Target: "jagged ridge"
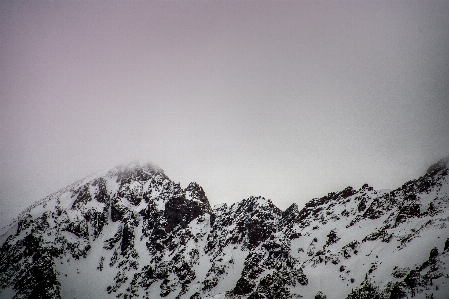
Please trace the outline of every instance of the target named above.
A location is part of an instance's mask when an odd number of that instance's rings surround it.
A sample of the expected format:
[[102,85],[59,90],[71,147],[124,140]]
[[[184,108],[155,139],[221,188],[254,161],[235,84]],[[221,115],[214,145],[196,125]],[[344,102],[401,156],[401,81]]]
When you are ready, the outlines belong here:
[[356,191],[351,187],[308,202],[301,210],[294,204],[282,212],[268,198],[251,197],[229,206],[225,204],[212,208],[203,189],[195,182],[184,188],[170,180],[161,169],[151,164],[120,166],[102,175],[80,181],[44,199],[25,211],[0,240],[0,284],[3,298],[66,298],[70,297],[119,298],[270,298],[366,298],[402,298],[406,296],[421,298],[446,298],[449,293],[449,276],[446,268],[449,262],[448,207],[449,199],[448,162],[446,158],[431,166],[423,177],[406,183],[394,191],[376,190],[366,184]]

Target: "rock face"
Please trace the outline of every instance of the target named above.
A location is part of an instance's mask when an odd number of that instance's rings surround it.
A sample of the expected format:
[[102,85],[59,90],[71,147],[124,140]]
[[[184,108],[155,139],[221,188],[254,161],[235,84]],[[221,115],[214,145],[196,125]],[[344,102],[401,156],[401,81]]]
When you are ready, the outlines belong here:
[[17,220],[3,230],[0,239],[0,298],[7,298],[287,298],[449,298],[449,192],[448,159],[444,159],[430,167],[425,175],[392,191],[376,190],[366,184],[357,190],[350,187],[310,201],[300,210],[295,203],[283,212],[269,200],[262,197],[251,197],[229,206],[225,204],[212,208],[204,191],[197,183],[191,183],[185,189],[170,180],[161,169],[151,165],[130,165],[116,168],[102,175],[80,181],[41,200],[21,214]]

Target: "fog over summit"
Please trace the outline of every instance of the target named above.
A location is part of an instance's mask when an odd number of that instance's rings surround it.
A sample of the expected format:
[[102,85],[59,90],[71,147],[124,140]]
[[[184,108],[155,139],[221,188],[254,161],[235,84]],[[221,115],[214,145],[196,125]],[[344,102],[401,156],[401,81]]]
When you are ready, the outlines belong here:
[[[0,298],[252,298],[411,298],[448,298],[448,192],[447,158],[449,146],[449,1],[113,1],[0,1]],[[127,163],[136,159],[155,163]]]
[[136,159],[158,163],[169,173],[172,180],[187,186],[192,180],[200,183],[211,199],[213,205],[225,202],[229,205],[256,194],[270,198],[282,211],[294,203],[303,206],[311,199],[351,185],[360,186],[367,182],[377,189],[391,189],[422,174],[429,165],[448,153],[449,143],[449,89],[449,1],[265,1],[258,3],[250,1],[98,1],[0,1],[0,222],[2,227],[35,201],[87,175]]
[[181,298],[327,298],[446,298],[449,294],[449,280],[446,269],[449,264],[449,235],[447,230],[449,205],[449,157],[430,166],[422,176],[392,190],[377,190],[366,183],[359,188],[348,187],[311,200],[300,209],[296,203],[284,210],[279,209],[269,198],[251,196],[233,204],[210,205],[210,199],[199,183],[193,182],[184,188],[172,181],[161,168],[148,164],[131,163],[78,181],[38,201],[21,213],[18,218],[0,231],[0,294],[2,298]]

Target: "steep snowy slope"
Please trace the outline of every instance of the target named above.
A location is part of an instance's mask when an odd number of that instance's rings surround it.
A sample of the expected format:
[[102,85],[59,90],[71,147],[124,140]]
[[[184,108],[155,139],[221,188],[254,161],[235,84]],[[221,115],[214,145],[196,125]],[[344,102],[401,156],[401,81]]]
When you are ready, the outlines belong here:
[[82,180],[41,200],[21,214],[19,218],[0,233],[0,298],[297,298],[449,298],[449,192],[448,159],[444,159],[430,167],[425,175],[394,190],[375,190],[366,184],[357,190],[350,187],[311,201],[300,211],[295,203],[285,211],[279,210],[270,200],[260,197],[251,197],[229,206],[225,204],[212,208],[202,188],[195,182],[184,188],[169,179],[159,167],[133,164],[116,168],[106,173]]

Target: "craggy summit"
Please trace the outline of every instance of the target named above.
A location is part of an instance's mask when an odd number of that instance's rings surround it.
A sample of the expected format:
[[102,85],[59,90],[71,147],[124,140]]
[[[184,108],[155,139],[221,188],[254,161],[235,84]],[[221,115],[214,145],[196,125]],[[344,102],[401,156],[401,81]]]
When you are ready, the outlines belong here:
[[357,189],[350,187],[310,201],[301,210],[295,203],[283,212],[269,200],[262,197],[251,197],[231,205],[222,204],[212,208],[202,187],[192,182],[184,189],[169,179],[161,169],[150,164],[121,166],[104,173],[77,182],[39,201],[21,214],[18,219],[2,230],[0,238],[0,298],[252,298],[348,298],[449,298],[449,157],[431,166],[422,177],[408,182],[394,190],[375,190],[366,184]]

